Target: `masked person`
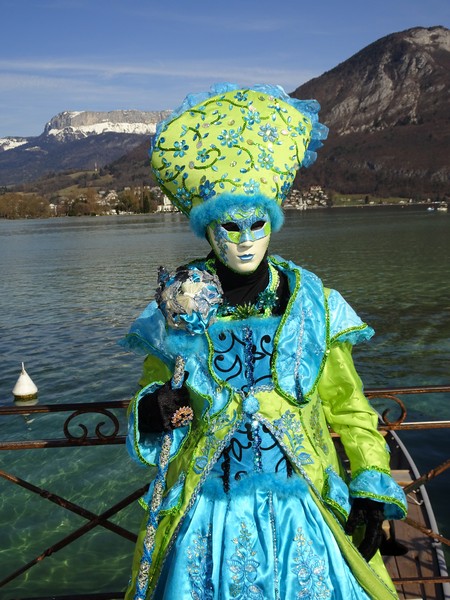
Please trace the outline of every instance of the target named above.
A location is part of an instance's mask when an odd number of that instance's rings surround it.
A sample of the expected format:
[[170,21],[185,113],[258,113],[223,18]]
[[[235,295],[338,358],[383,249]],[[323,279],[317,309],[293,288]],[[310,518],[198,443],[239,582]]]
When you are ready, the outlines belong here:
[[[373,333],[336,290],[325,288],[318,277],[286,259],[268,254],[269,238],[283,225],[282,203],[291,188],[297,168],[310,165],[328,130],[318,122],[318,103],[290,98],[280,87],[264,85],[244,89],[232,84],[221,84],[204,94],[191,95],[157,130],[152,149],[152,168],[162,189],[189,220],[194,233],[207,238],[212,252],[171,274],[162,269],[157,297],[136,321],[122,344],[146,355],[142,387],[131,404],[128,447],[133,458],[149,466],[159,463],[162,440],[170,434],[162,486],[153,484],[143,502],[148,511],[136,547],[131,581],[126,598],[221,600],[230,599],[262,600],[309,599],[382,600],[398,597],[379,554],[382,519],[403,518],[406,510],[404,493],[391,477],[385,441],[377,430],[377,417],[365,397],[351,358],[351,345],[368,340]],[[344,471],[329,431],[338,433],[350,463],[350,473]]]

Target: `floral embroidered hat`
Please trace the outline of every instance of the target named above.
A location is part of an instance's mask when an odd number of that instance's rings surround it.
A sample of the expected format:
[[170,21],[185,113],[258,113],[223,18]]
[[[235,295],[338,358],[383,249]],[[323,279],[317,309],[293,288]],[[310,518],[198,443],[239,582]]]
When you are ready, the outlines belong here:
[[328,129],[318,121],[319,104],[314,100],[301,101],[290,97],[280,86],[264,85],[243,88],[235,84],[225,83],[212,86],[209,92],[188,95],[180,107],[158,125],[150,153],[152,169],[161,188],[179,210],[189,217],[191,226],[197,235],[204,236],[207,225],[218,219],[233,206],[261,207],[268,211],[273,232],[280,229],[283,222],[282,204],[291,189],[297,170],[302,166],[307,167],[316,160],[315,150],[322,145],[321,141],[327,137]]

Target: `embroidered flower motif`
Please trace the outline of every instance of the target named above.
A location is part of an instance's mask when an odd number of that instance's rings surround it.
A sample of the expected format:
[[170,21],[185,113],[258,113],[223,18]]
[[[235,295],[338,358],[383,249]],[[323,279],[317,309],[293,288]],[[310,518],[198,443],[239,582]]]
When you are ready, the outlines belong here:
[[287,196],[291,188],[291,182],[289,181],[284,181],[281,187],[281,193],[284,199]]
[[250,181],[248,182],[244,182],[243,186],[245,194],[249,195],[253,195],[259,193],[260,189],[260,184],[256,181],[254,179],[250,179]]
[[174,153],[174,157],[183,157],[189,148],[188,144],[186,144],[185,140],[180,140],[182,141],[175,141],[174,143],[175,151]]
[[214,190],[215,182],[210,182],[209,180],[205,180],[199,187],[199,193],[201,198],[205,200],[206,200],[216,195],[216,193]]
[[273,104],[269,104],[269,107],[275,111],[271,114],[272,121],[276,121],[276,114],[280,115],[285,114],[288,112],[285,108],[281,106],[276,98],[273,99]]
[[306,128],[304,124],[299,122],[297,126],[294,129],[298,134],[302,136],[305,135],[306,131]]
[[297,534],[294,539],[296,543],[296,553],[294,558],[295,566],[291,568],[291,572],[295,574],[300,588],[296,595],[297,599],[314,600],[326,600],[331,598],[331,589],[327,586],[328,574],[325,561],[321,559],[313,552],[311,539],[307,541],[300,526],[297,530]]
[[243,120],[246,122],[249,127],[251,127],[255,124],[258,124],[260,121],[260,114],[257,110],[253,110],[249,109],[245,115],[243,116]]
[[325,442],[323,429],[321,426],[319,414],[319,406],[317,402],[312,408],[310,423],[314,438],[319,447],[322,449],[325,454],[329,454],[329,449],[327,443]]
[[235,95],[236,100],[239,102],[246,102],[248,97],[247,95],[248,94],[243,91],[239,90]]
[[209,460],[218,449],[222,443],[221,439],[217,437],[216,433],[226,427],[227,429],[232,427],[236,420],[237,415],[235,410],[232,417],[225,413],[213,418],[207,417],[208,425],[206,429],[206,435],[204,441],[203,447],[198,449],[199,455],[195,458],[193,468],[196,474],[201,474],[208,464]]
[[201,163],[205,163],[206,161],[210,159],[210,155],[208,149],[204,148],[198,151],[196,160],[200,161]]
[[191,591],[190,595],[193,600],[213,600],[214,595],[214,591],[212,583],[212,562],[211,539],[211,526],[205,536],[200,532],[197,533],[187,551],[188,567],[187,567],[189,579],[191,586]]
[[257,135],[261,136],[264,142],[276,142],[279,136],[278,137],[278,132],[276,127],[272,126],[269,124],[265,124],[260,127],[260,129]]
[[278,435],[287,437],[293,452],[300,464],[312,464],[313,461],[309,453],[305,452],[303,444],[304,436],[299,418],[292,412],[288,409],[280,418],[274,422],[275,431]]
[[235,551],[227,562],[232,574],[233,583],[230,587],[231,598],[239,600],[265,600],[261,588],[255,583],[258,573],[257,571],[260,564],[255,557],[257,552],[252,549],[251,537],[245,522],[242,522],[240,528],[240,536],[232,540],[236,547]]
[[229,148],[231,148],[239,143],[240,132],[233,129],[227,130],[224,129],[217,137],[220,142],[222,146],[226,146]]
[[274,159],[273,156],[265,151],[262,151],[258,156],[258,162],[262,168],[268,169],[268,170],[272,169],[274,163]]
[[180,187],[177,190],[175,195],[180,202],[180,204],[184,206],[185,207],[190,208],[192,195],[187,189]]

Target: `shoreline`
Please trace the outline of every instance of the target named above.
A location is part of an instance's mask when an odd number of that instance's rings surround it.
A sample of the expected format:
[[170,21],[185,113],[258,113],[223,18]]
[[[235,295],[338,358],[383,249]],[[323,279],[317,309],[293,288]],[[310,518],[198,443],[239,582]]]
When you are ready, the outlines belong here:
[[304,208],[294,207],[296,206],[287,206],[282,209],[285,211],[298,211],[321,210],[326,209],[326,210],[355,208],[362,209],[389,208],[399,208],[403,209],[408,208],[424,208],[426,209],[431,208],[436,211],[440,207],[444,207],[448,209],[449,205],[449,202],[403,202],[392,202],[388,203],[376,203],[370,204],[352,203],[344,204],[346,203],[335,204],[331,206],[323,206],[317,205]]
[[[382,208],[393,209],[422,209],[429,212],[447,212],[449,207],[450,202],[444,201],[420,202],[399,202],[356,203],[351,202],[335,204],[328,206],[320,205],[316,204],[311,206],[294,206],[290,205],[282,207],[284,212],[300,212],[320,210],[349,209],[378,209]],[[118,214],[107,214],[103,213],[87,215],[57,215],[38,217],[20,217],[14,218],[4,217],[0,217],[0,221],[21,221],[57,219],[101,218],[110,217],[147,217],[152,215],[183,214],[178,210],[165,210],[146,213],[123,212]]]

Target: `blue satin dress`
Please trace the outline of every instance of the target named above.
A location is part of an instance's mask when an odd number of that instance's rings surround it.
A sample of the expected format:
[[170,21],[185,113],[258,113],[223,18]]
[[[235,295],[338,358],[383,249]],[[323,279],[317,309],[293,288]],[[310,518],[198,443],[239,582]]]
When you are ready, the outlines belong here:
[[270,366],[274,335],[279,322],[279,317],[264,318],[264,328],[252,327],[252,319],[229,322],[221,320],[211,326],[209,332],[214,348],[213,367],[217,376],[243,392],[246,415],[223,454],[212,468],[192,507],[182,522],[166,560],[153,598],[160,600],[330,600],[364,600],[369,598],[354,577],[343,557],[334,538],[320,514],[305,482],[293,470],[275,439],[254,417],[258,410],[257,401],[251,402],[251,391],[273,388]]

